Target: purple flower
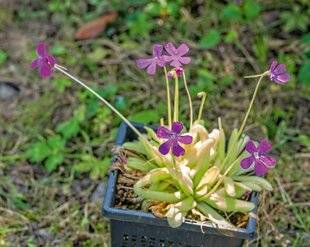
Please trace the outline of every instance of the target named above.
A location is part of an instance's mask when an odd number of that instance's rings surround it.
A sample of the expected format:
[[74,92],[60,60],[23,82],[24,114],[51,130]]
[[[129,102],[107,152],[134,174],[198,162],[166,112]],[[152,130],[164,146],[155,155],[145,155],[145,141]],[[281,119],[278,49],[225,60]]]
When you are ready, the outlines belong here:
[[174,78],[175,74],[178,78],[179,77],[183,74],[183,70],[184,71],[182,67],[178,67],[178,68],[173,69],[168,72],[167,75],[169,79],[170,79]]
[[280,64],[275,60],[273,60],[270,66],[269,71],[270,80],[271,80],[278,84],[284,84],[288,82],[290,78],[289,74],[287,73],[286,68],[284,64]]
[[168,140],[161,144],[159,148],[159,152],[164,155],[168,154],[171,148],[174,156],[178,157],[184,155],[185,151],[179,144],[180,143],[184,144],[188,144],[192,143],[193,138],[189,135],[182,135],[180,134],[183,128],[183,124],[180,122],[174,122],[173,121],[171,130],[170,130],[163,126],[160,126],[157,131],[157,137],[160,138]]
[[165,51],[170,55],[164,55],[165,62],[170,63],[170,65],[176,68],[181,67],[183,63],[184,64],[189,64],[191,61],[190,57],[183,56],[187,53],[188,53],[189,49],[189,47],[185,44],[183,43],[177,48],[176,49],[172,43],[167,43],[165,46]]
[[155,44],[153,47],[153,56],[152,58],[140,59],[137,60],[136,63],[139,69],[147,69],[147,73],[151,75],[153,75],[156,73],[156,69],[157,65],[161,67],[163,67],[165,66],[165,62],[163,57],[162,54],[163,50],[163,46],[159,44]]
[[249,152],[251,155],[241,161],[241,167],[244,169],[248,169],[254,162],[254,169],[255,173],[257,176],[261,176],[265,175],[268,171],[269,169],[274,167],[276,163],[276,159],[273,157],[266,154],[271,151],[272,147],[271,144],[267,139],[263,139],[257,147],[255,145],[253,141],[251,140],[247,143],[245,148],[247,152]]
[[38,58],[32,61],[31,68],[36,69],[34,68],[38,68],[39,70],[40,76],[43,78],[50,77],[53,72],[54,67],[56,63],[56,59],[53,56],[49,55],[44,42],[39,42],[36,48]]

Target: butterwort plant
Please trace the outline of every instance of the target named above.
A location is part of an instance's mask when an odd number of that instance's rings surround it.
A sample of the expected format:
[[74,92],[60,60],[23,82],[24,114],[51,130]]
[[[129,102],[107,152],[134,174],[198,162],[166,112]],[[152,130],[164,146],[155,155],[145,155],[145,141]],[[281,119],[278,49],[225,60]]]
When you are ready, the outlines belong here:
[[[167,97],[167,115],[163,117],[157,130],[145,127],[145,133],[142,133],[132,125],[129,120],[109,102],[86,84],[76,77],[69,73],[67,68],[58,64],[56,58],[49,53],[45,42],[40,42],[37,47],[37,58],[32,62],[31,67],[38,70],[42,78],[50,77],[55,72],[59,72],[76,82],[96,96],[131,128],[137,135],[137,140],[125,143],[123,147],[127,156],[123,161],[126,171],[139,171],[143,174],[133,187],[135,194],[144,200],[153,202],[145,205],[152,205],[153,212],[167,218],[170,227],[179,227],[190,214],[201,221],[210,221],[222,228],[237,228],[230,220],[229,214],[238,213],[246,214],[252,211],[255,206],[248,198],[249,192],[258,192],[262,190],[272,190],[272,186],[265,177],[267,173],[276,166],[276,158],[269,154],[273,148],[269,140],[265,138],[257,142],[243,132],[261,84],[264,78],[268,78],[273,83],[283,85],[290,80],[284,64],[280,64],[274,59],[266,71],[257,75],[246,76],[245,78],[258,78],[250,103],[239,128],[234,130],[228,135],[224,132],[220,116],[218,120],[218,126],[210,131],[206,129],[202,115],[207,94],[201,91],[197,96],[202,100],[195,120],[191,95],[188,89],[188,83],[186,77],[186,67],[191,62],[189,45],[182,43],[178,45],[171,43],[153,45],[151,57],[136,59],[137,68],[145,70],[151,77],[158,73],[163,73]],[[183,82],[187,97],[189,125],[185,126],[180,120],[179,104],[180,92],[179,81]]]

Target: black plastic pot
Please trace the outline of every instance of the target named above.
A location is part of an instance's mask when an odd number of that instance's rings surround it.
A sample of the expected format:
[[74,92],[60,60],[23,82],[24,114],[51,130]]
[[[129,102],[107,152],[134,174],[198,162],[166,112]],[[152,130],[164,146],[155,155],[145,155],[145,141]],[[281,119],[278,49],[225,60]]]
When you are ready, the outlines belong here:
[[[202,225],[201,222],[187,221],[177,228],[171,228],[165,219],[160,219],[149,213],[133,210],[114,208],[114,200],[116,184],[118,173],[117,171],[112,171],[109,176],[107,188],[103,204],[103,215],[110,219],[111,227],[111,241],[112,247],[138,247],[142,246],[147,247],[202,247],[206,246],[211,247],[238,247],[242,246],[245,239],[253,239],[255,235],[256,225],[256,218],[250,217],[246,228],[242,228],[235,230],[220,229],[208,223]],[[116,141],[116,144],[120,146],[126,141],[134,140],[136,137],[132,130],[123,122],[119,129]],[[258,200],[257,195],[252,195],[251,201],[257,205]],[[139,124],[134,125],[143,132],[143,125]],[[256,207],[252,212],[256,214]]]

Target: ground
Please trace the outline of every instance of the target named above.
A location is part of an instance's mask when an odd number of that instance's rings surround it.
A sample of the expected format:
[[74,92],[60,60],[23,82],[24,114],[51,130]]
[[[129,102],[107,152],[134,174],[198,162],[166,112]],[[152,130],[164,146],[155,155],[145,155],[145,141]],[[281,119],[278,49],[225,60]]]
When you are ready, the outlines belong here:
[[[204,115],[208,128],[216,127],[217,119],[220,115],[226,132],[239,125],[255,85],[255,80],[242,78],[246,75],[264,73],[273,57],[286,64],[292,78],[288,84],[280,87],[265,79],[245,131],[256,139],[266,136],[274,143],[274,153],[279,161],[276,168],[268,175],[275,191],[261,194],[258,225],[258,240],[247,245],[260,246],[307,246],[310,240],[309,143],[309,73],[310,62],[309,35],[306,31],[309,24],[310,8],[308,1],[251,1],[143,1],[53,0],[47,1],[32,0],[18,1],[1,0],[0,5],[0,207],[0,246],[109,246],[109,224],[101,215],[101,203],[115,134],[121,121],[83,89],[57,74],[51,79],[41,79],[36,72],[29,68],[31,61],[35,56],[35,45],[40,40],[45,40],[60,64],[68,68],[97,90],[132,120],[148,124],[159,120],[165,113],[165,89],[163,76],[151,77],[136,68],[134,60],[150,52],[153,43],[176,42],[186,42],[191,48],[192,63],[185,68],[193,98],[199,90],[208,92],[207,105]],[[77,33],[78,28],[95,19],[95,38],[88,39],[89,30]],[[183,115],[187,113],[185,92],[181,98]],[[193,107],[198,110],[199,102],[196,98]]]

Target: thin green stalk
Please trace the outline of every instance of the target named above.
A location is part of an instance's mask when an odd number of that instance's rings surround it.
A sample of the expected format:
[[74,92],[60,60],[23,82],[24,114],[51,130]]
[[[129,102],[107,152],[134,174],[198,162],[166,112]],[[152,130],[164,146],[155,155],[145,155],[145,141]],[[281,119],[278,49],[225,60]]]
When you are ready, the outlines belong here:
[[178,121],[179,105],[179,83],[178,76],[176,75],[174,75],[175,82],[174,99],[174,119],[173,117],[174,122],[177,122]]
[[169,128],[171,128],[172,120],[171,106],[170,89],[169,80],[166,67],[164,66],[165,79],[166,83],[167,99],[167,106],[168,122]]
[[193,109],[191,96],[189,91],[186,78],[184,70],[183,71],[183,79],[186,92],[188,97],[190,112],[190,129],[192,128],[193,120]]
[[165,124],[164,119],[165,118],[160,118],[160,125],[163,126]]
[[253,75],[248,76],[244,76],[244,78],[257,78],[262,76],[266,74],[264,72],[263,74]]
[[139,137],[147,143],[149,143],[143,135],[129,122],[127,118],[122,115],[118,110],[105,99],[96,92],[91,88],[81,81],[63,69],[63,67],[56,64],[55,66],[55,70],[56,69],[73,80],[78,83],[89,91],[99,99],[107,106],[124,121]]
[[203,109],[207,94],[204,92],[199,92],[197,95],[197,96],[202,98],[199,110],[197,121],[199,122],[201,120],[202,116]]
[[256,96],[262,80],[263,78],[266,74],[266,72],[262,74],[261,74],[256,86],[255,90],[253,94],[252,98],[247,111],[243,121],[240,128],[238,132],[238,136],[239,138],[242,133],[244,129],[245,125],[250,113],[254,103]]

